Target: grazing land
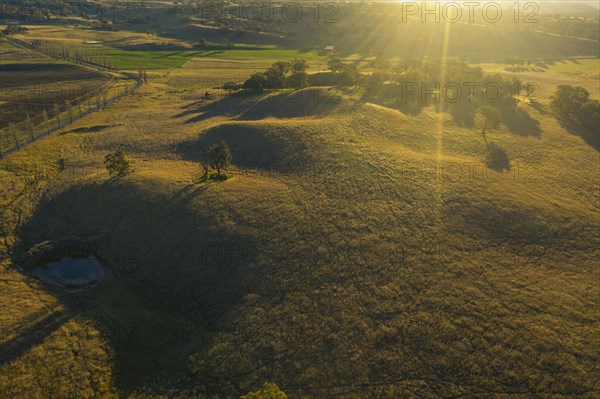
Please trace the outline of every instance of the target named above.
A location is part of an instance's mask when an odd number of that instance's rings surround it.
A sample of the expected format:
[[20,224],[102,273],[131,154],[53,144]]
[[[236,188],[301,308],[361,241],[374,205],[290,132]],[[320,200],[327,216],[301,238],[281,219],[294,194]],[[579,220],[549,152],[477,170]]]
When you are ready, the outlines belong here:
[[[423,22],[417,17],[403,21],[401,4],[335,3],[337,23],[316,24],[313,14],[294,23],[241,17],[218,20],[183,3],[155,2],[116,24],[92,17],[64,21],[52,16],[36,23],[19,22],[26,29],[8,36],[110,65],[105,70],[50,57],[0,41],[2,85],[9,98],[0,107],[7,124],[36,108],[34,102],[17,105],[15,90],[23,80],[47,89],[71,87],[84,92],[110,81],[111,87],[126,84],[125,71],[143,83],[138,90],[0,159],[0,398],[237,398],[259,389],[285,392],[288,398],[594,398],[600,396],[600,279],[598,272],[600,229],[598,100],[600,96],[600,55],[594,30],[600,23],[588,5],[553,7],[533,25]],[[31,271],[43,261],[41,247],[81,241],[105,265],[106,279],[95,286],[69,290],[42,282]],[[478,95],[462,95],[450,84],[478,84]],[[499,98],[482,97],[479,87],[501,87]],[[212,155],[224,142],[227,150],[219,161]],[[228,9],[234,15],[241,6],[231,2]]]

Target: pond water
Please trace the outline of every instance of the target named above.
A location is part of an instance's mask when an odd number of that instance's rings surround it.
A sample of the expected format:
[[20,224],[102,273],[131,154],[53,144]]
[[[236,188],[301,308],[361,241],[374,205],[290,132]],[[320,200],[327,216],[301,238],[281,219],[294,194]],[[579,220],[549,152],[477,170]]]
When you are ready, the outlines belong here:
[[105,276],[104,269],[96,257],[91,254],[83,254],[69,257],[64,257],[55,262],[50,262],[33,270],[34,274],[43,281],[49,283],[58,285],[67,288],[77,288],[94,285],[103,280]]

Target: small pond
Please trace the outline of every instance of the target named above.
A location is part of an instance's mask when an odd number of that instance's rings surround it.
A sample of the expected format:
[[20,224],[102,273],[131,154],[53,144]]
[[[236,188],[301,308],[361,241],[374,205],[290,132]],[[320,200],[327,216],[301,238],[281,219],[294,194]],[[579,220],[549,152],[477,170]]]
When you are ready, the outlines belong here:
[[58,285],[62,287],[71,289],[92,286],[102,281],[105,277],[105,272],[101,264],[93,254],[81,253],[83,254],[72,254],[69,256],[63,257],[55,261],[49,262],[42,266],[37,267],[32,271],[38,278],[47,283]]

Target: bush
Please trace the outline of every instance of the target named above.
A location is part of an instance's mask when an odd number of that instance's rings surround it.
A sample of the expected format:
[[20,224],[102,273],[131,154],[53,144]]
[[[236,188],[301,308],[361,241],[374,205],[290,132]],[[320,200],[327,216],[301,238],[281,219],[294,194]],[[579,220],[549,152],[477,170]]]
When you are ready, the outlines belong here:
[[227,91],[232,91],[237,90],[242,87],[240,85],[240,84],[230,81],[231,82],[227,82],[223,85],[223,89]]
[[111,177],[120,177],[132,172],[133,170],[131,166],[131,163],[124,152],[120,150],[115,151],[106,155],[104,160],[104,164],[108,172]]
[[242,88],[255,92],[261,92],[264,88],[267,80],[265,75],[262,73],[255,73],[250,76],[250,78],[245,81]]
[[287,395],[277,387],[277,385],[273,383],[265,382],[262,388],[256,391],[248,393],[248,394],[241,397],[241,399],[287,399]]
[[199,175],[194,176],[192,179],[192,183],[195,184],[201,183],[209,181],[223,181],[227,180],[233,176],[231,174],[225,173],[218,174],[217,172],[206,172]]
[[198,41],[193,44],[193,48],[197,49],[201,48],[205,48],[208,44],[204,39],[200,38]]

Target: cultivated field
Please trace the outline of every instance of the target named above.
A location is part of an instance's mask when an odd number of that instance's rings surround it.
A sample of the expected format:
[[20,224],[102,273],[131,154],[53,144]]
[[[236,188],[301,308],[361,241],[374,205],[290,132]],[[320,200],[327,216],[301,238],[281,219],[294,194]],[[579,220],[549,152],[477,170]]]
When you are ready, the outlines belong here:
[[76,98],[96,89],[109,81],[111,76],[102,73],[61,61],[17,47],[5,41],[0,41],[0,56],[2,60],[0,67],[0,128],[6,127],[11,123],[18,123],[24,121],[28,114],[32,117],[40,116],[44,109],[50,111],[54,104],[62,104],[67,100]]

